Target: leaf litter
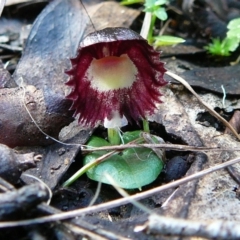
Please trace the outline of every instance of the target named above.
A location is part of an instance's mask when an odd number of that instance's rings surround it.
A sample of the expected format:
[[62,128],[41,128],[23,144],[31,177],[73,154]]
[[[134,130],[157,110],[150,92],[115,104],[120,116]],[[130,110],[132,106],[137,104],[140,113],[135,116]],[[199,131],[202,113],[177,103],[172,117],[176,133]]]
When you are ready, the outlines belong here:
[[[238,220],[238,216],[235,214],[238,202],[232,189],[235,183],[223,169],[220,173],[212,174],[206,176],[202,179],[189,183],[178,188],[176,193],[173,188],[174,195],[167,204],[167,209],[161,214],[184,218],[195,219],[221,219]],[[164,101],[165,103],[159,107],[159,112],[153,119],[163,126],[171,141],[178,141],[184,144],[198,147],[203,146],[209,146],[221,148],[228,146],[231,148],[238,147],[238,142],[231,136],[218,134],[215,129],[211,127],[207,128],[195,121],[198,112],[205,111],[192,95],[183,90],[177,88],[172,90],[168,89]],[[44,100],[47,99],[46,104],[50,104],[50,113],[54,113],[60,109],[51,108],[51,103],[53,100],[58,103],[62,100],[65,76],[58,69],[55,74],[54,71],[49,73],[44,65],[40,72],[45,73],[40,77],[45,80],[40,82],[36,72],[31,71],[33,76],[29,73],[21,70],[21,61],[14,75],[15,80],[21,85],[16,76],[23,74],[24,84],[29,84],[43,90]],[[52,173],[46,170],[48,176],[44,176],[44,181],[54,188],[59,181],[62,174],[68,167],[73,160],[80,148],[79,146],[67,147],[57,144],[43,148],[36,147],[36,152],[48,152],[45,156],[41,164],[47,168],[57,171],[63,162],[67,162],[66,159],[70,159],[69,165],[65,169],[60,171],[57,180],[53,180],[54,177],[49,177]],[[239,156],[237,152],[229,151],[224,151],[221,153],[212,151],[208,153],[208,162],[206,163],[206,155],[199,153],[195,153],[195,160],[187,174],[200,171],[204,163],[204,167],[211,166],[219,162],[228,160]],[[212,108],[219,107],[219,102],[221,102],[221,97],[213,94],[202,94],[200,97],[210,104]],[[52,83],[48,84],[48,80],[44,78],[46,74],[51,79],[59,79],[60,89],[54,89]],[[85,142],[91,132],[84,130],[84,134],[78,138],[80,144]],[[33,173],[34,175],[41,176],[45,174],[44,167],[40,167],[41,175],[38,168],[38,173]],[[64,156],[66,152],[70,152],[68,156]],[[157,202],[156,197],[151,200]],[[219,212],[219,208],[226,210]],[[65,105],[60,111],[67,108]],[[47,58],[48,56],[43,54],[42,56]],[[59,164],[55,161],[59,158]],[[105,223],[98,219],[101,224]],[[64,78],[57,77],[58,74]],[[74,143],[77,140],[72,138]],[[147,218],[142,217],[141,221]],[[61,68],[65,64],[60,64]],[[52,153],[56,153],[54,158]],[[8,119],[15,118],[10,116]],[[26,151],[31,150],[28,147]],[[27,67],[30,69],[31,64]],[[51,94],[56,97],[52,98]],[[51,121],[56,124],[54,120]],[[41,127],[37,120],[38,125]],[[53,164],[54,166],[48,165]],[[59,156],[65,157],[61,158]]]

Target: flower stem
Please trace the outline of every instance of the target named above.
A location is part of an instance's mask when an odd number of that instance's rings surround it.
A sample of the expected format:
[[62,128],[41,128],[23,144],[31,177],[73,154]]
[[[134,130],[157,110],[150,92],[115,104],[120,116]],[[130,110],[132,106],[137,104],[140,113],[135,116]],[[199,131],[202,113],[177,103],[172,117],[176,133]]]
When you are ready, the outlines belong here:
[[108,140],[111,145],[119,145],[121,141],[119,133],[117,129],[113,128],[108,128]]
[[149,123],[147,120],[143,120],[143,128],[144,132],[148,132],[149,133],[150,132]]
[[153,41],[153,32],[156,20],[156,15],[154,14],[152,14],[151,18],[151,22],[150,27],[147,38],[149,44],[151,44]]

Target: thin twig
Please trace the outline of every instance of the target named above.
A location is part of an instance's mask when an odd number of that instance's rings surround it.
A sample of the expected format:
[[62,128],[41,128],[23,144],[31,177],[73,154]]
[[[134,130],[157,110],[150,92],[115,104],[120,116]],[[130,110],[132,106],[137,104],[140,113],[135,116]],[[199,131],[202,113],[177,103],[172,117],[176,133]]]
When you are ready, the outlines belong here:
[[102,239],[111,240],[132,240],[124,237],[112,232],[99,228],[95,225],[92,225],[86,222],[80,221],[78,219],[79,224],[68,223],[64,223],[65,226],[68,227],[69,231],[71,231],[75,233],[75,234],[79,234],[90,237],[91,239],[104,240]]
[[197,221],[181,219],[161,216],[154,214],[149,215],[148,223],[141,229],[143,230],[147,228],[147,231],[152,234],[158,234],[172,236],[176,235],[185,236],[195,236],[202,237],[208,239],[219,239],[234,240],[240,238],[240,230],[238,222],[220,220],[208,221]]
[[20,51],[20,52],[24,49],[21,47],[13,46],[6,44],[4,44],[0,43],[0,47],[8,50],[15,51]]
[[209,112],[211,115],[215,117],[220,121],[228,128],[229,128],[236,137],[239,141],[240,140],[240,136],[239,135],[233,127],[222,117],[206,103],[205,103],[193,89],[184,79],[177,75],[169,71],[167,71],[166,74],[173,78],[184,85],[198,100]]
[[168,27],[172,20],[173,19],[168,19],[165,23],[163,27],[161,29],[158,35],[161,36],[162,36],[165,31]]
[[90,162],[89,163],[85,165],[81,168],[74,174],[68,179],[64,182],[62,186],[65,187],[67,187],[77,180],[77,179],[85,173],[91,168],[101,163],[106,160],[114,154],[116,153],[116,151],[112,151],[110,152],[105,154],[101,156],[94,161]]
[[114,200],[109,202],[85,208],[57,214],[51,216],[47,216],[33,219],[17,221],[0,222],[0,228],[23,226],[34,224],[38,224],[42,223],[62,220],[77,217],[83,214],[87,214],[94,213],[105,210],[120,206],[126,204],[133,200],[139,200],[148,197],[165,190],[176,187],[189,181],[197,179],[204,176],[208,174],[219,170],[226,167],[240,162],[240,157],[239,157],[217,165],[211,167],[191,175],[175,181],[153,189],[140,193],[121,199]]
[[223,85],[221,85],[221,87],[223,92],[223,96],[222,103],[224,109],[225,107],[226,92],[225,89]]
[[[92,239],[99,239],[98,237],[100,236],[105,238],[109,240],[131,240],[129,239],[121,236],[115,233],[99,228],[95,225],[87,222],[83,219],[77,218],[78,219],[74,219],[69,222],[63,222],[62,224],[70,230],[68,231],[72,231],[75,233],[90,237]],[[39,210],[44,213],[53,214],[57,214],[62,212],[60,210],[48,205],[44,203],[41,203],[38,207]],[[92,235],[95,234],[95,236]]]
[[64,226],[68,228],[68,231],[70,231],[76,234],[80,234],[81,235],[86,236],[92,239],[103,240],[108,240],[108,239],[92,231],[87,230],[89,229],[84,229],[83,227],[76,225],[75,225],[71,223],[64,223]]
[[[155,154],[160,158],[158,159],[162,159],[162,161],[165,161],[166,160],[165,151],[161,150],[163,149],[155,148],[151,148],[154,153],[155,151]],[[153,135],[150,134],[146,132],[144,132],[141,134],[145,141],[150,144],[155,144],[155,143],[152,137]],[[157,141],[160,143],[165,143],[163,139],[159,137],[157,137]]]
[[124,144],[122,145],[109,146],[99,147],[92,147],[87,149],[85,148],[82,149],[82,152],[85,153],[96,151],[109,150],[117,150],[115,151],[131,148],[140,148],[144,147],[152,149],[152,148],[156,148],[169,149],[177,151],[192,151],[196,152],[219,151],[240,151],[240,148],[229,148],[209,147],[198,147],[185,145],[175,144]]
[[11,184],[2,178],[0,176],[0,190],[4,192],[11,191],[15,190],[15,187]]

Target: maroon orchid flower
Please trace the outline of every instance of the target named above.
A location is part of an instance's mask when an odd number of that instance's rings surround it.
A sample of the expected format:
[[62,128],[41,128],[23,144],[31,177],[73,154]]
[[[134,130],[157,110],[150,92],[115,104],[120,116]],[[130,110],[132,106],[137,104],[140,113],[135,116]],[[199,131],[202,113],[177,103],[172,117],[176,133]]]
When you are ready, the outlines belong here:
[[135,32],[126,28],[107,28],[90,34],[81,42],[76,58],[71,59],[72,69],[66,72],[70,76],[70,80],[66,84],[72,87],[72,92],[66,97],[74,101],[70,109],[75,111],[74,116],[79,115],[79,123],[85,126],[95,126],[100,123],[109,128],[121,127],[124,119],[130,122],[145,119],[155,111],[157,103],[161,103],[160,96],[161,98],[160,88],[167,83],[163,78],[165,71],[164,65],[159,59],[160,54],[154,50],[152,46],[149,45],[145,39]]

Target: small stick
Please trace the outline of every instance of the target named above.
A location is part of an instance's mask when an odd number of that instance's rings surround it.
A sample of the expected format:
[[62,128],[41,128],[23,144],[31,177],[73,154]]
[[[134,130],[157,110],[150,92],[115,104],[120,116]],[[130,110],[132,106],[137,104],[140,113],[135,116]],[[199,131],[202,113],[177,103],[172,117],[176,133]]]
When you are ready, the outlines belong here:
[[15,187],[4,179],[0,177],[0,190],[4,191],[5,192],[11,191],[15,190]]
[[62,186],[65,187],[67,187],[77,180],[79,177],[85,173],[91,168],[106,160],[114,154],[116,153],[116,151],[112,151],[108,153],[103,155],[95,160],[96,161],[89,162],[89,163],[85,165],[81,168],[73,175],[66,181],[64,182]]
[[[160,159],[164,162],[166,161],[165,151],[161,150],[163,149],[155,148],[151,148],[159,158]],[[151,144],[155,144],[155,143],[152,138],[151,135],[152,137],[152,135],[146,132],[144,132],[141,134],[143,138],[144,138],[147,143]],[[162,138],[158,137],[157,138],[158,142],[164,143],[164,140]]]
[[89,149],[83,148],[82,151],[84,153],[93,152],[93,151],[112,150],[117,150],[115,151],[131,148],[140,148],[144,147],[149,148],[156,148],[169,149],[179,151],[193,151],[197,152],[216,151],[240,151],[240,148],[229,148],[209,147],[198,147],[185,145],[175,144],[136,144],[132,143],[134,144],[128,144],[112,146],[96,147],[87,148]]

